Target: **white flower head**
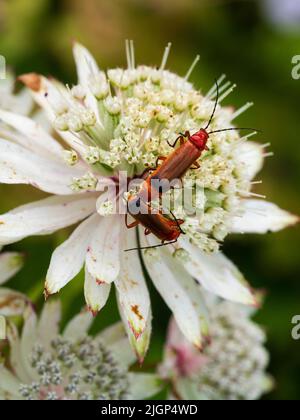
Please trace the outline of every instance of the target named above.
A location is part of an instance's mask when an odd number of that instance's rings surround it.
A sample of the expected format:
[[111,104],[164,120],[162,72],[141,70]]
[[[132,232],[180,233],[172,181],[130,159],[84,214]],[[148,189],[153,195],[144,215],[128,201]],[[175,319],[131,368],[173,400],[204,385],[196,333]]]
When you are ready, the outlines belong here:
[[[178,134],[187,130],[192,133],[206,125],[216,104],[216,85],[206,95],[194,88],[188,80],[195,62],[184,78],[166,70],[170,44],[167,48],[160,67],[136,66],[133,44],[127,45],[127,68],[102,71],[90,53],[81,45],[75,43],[74,52],[79,82],[71,89],[54,80],[35,74],[29,74],[21,77],[61,138],[65,148],[37,122],[16,113],[0,110],[0,119],[11,129],[0,141],[0,182],[10,184],[29,184],[53,195],[46,199],[23,206],[0,216],[0,245],[10,244],[32,235],[44,235],[81,222],[67,241],[57,248],[52,257],[46,280],[46,296],[57,293],[85,267],[85,296],[89,309],[95,314],[106,305],[113,282],[116,287],[120,312],[135,350],[142,361],[149,344],[152,317],[150,298],[138,252],[124,253],[126,249],[155,246],[160,242],[154,235],[145,236],[143,229],[139,230],[140,244],[134,231],[126,228],[123,215],[112,213],[111,202],[122,202],[127,192],[127,182],[155,166],[157,158],[169,156]],[[260,232],[276,231],[298,222],[298,218],[263,200],[252,199],[252,181],[263,165],[265,147],[251,141],[251,133],[242,137],[235,131],[211,134],[208,144],[209,150],[204,152],[198,162],[199,170],[190,169],[183,178],[183,191],[193,192],[191,202],[199,212],[192,216],[183,205],[177,204],[178,192],[168,193],[175,203],[174,215],[181,218],[183,233],[177,243],[143,255],[145,265],[156,287],[174,314],[184,335],[199,348],[208,334],[205,312],[199,285],[225,299],[249,305],[256,303],[251,290],[241,273],[219,250],[220,244],[230,232]],[[239,110],[221,106],[233,88],[221,76],[219,80],[220,99],[211,123],[211,131],[232,127],[234,120],[252,104],[247,104]],[[201,196],[195,195],[201,183]]]
[[[157,375],[133,373],[129,372],[129,367],[136,361],[128,343],[122,324],[116,324],[94,337],[89,335],[88,331],[92,323],[92,315],[84,311],[72,319],[61,333],[59,326],[61,308],[59,301],[52,301],[45,304],[40,317],[34,312],[31,305],[27,305],[24,314],[24,324],[20,338],[16,327],[11,321],[8,325],[8,344],[10,352],[10,356],[1,355],[7,363],[0,365],[0,400],[122,400],[147,398],[160,390],[161,382]],[[18,346],[21,339],[22,347]]]
[[269,357],[264,345],[266,339],[264,331],[250,319],[250,314],[238,305],[227,302],[212,301],[208,306],[210,310],[210,342],[201,353],[191,346],[182,335],[173,320],[170,325],[169,336],[165,354],[165,360],[160,369],[162,377],[171,382],[171,391],[176,398],[204,400],[257,400],[265,393],[272,389],[272,380],[266,373]]

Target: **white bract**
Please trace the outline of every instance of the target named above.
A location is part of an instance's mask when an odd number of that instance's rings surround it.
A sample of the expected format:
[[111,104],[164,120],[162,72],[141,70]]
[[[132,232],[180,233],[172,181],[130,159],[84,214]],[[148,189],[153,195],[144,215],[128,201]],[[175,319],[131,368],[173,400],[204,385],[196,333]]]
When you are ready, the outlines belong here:
[[[22,254],[17,253],[13,252],[3,252],[1,253],[0,254],[0,285],[1,285],[7,281],[15,275],[21,268],[22,267],[24,258],[23,258]],[[1,247],[0,250],[1,252]]]
[[61,307],[59,301],[52,301],[45,304],[40,317],[34,312],[31,304],[27,304],[24,313],[24,324],[20,336],[15,324],[9,322],[7,327],[9,356],[0,353],[2,360],[0,364],[0,400],[122,400],[147,398],[159,392],[162,383],[156,374],[130,373],[128,368],[136,361],[128,342],[124,328],[122,324],[115,324],[94,337],[87,335],[93,321],[91,313],[83,312],[72,319],[61,333],[59,326],[61,314]]
[[24,259],[23,255],[15,252],[2,252],[0,255],[0,315],[5,316],[11,316],[18,315],[22,313],[24,309],[24,305],[26,301],[25,297],[20,293],[14,291],[3,287],[3,284],[10,279],[22,268]]
[[[46,199],[23,206],[0,216],[0,245],[10,244],[32,235],[44,235],[81,222],[67,241],[57,248],[52,257],[45,288],[47,296],[57,293],[85,267],[85,296],[89,308],[94,314],[101,310],[107,301],[113,282],[116,287],[120,311],[132,343],[141,360],[145,356],[151,333],[151,308],[149,295],[138,252],[124,253],[125,249],[139,247],[135,232],[125,227],[124,217],[114,212],[113,198],[103,190],[113,183],[118,187],[120,172],[126,171],[129,178],[135,177],[154,165],[159,156],[168,156],[173,149],[167,143],[173,143],[179,133],[188,130],[193,133],[206,125],[213,111],[216,95],[216,85],[206,94],[201,94],[188,80],[193,66],[183,78],[165,69],[170,47],[166,51],[160,69],[135,65],[134,50],[127,45],[128,69],[100,70],[92,55],[81,45],[75,44],[74,53],[78,74],[78,84],[70,89],[57,81],[35,74],[26,75],[21,78],[31,92],[37,104],[43,108],[61,141],[55,139],[35,121],[16,113],[0,110],[0,118],[10,129],[0,141],[0,181],[9,184],[30,184],[52,195]],[[173,246],[144,252],[144,262],[155,285],[173,312],[182,331],[196,346],[201,347],[207,333],[206,315],[199,288],[194,279],[206,289],[224,298],[244,304],[255,305],[255,299],[241,273],[219,250],[220,244],[230,232],[264,233],[268,231],[275,231],[297,222],[298,218],[265,201],[251,199],[253,180],[262,167],[265,154],[265,146],[250,141],[252,133],[241,138],[236,131],[212,134],[208,143],[209,151],[204,152],[199,160],[200,170],[189,170],[183,180],[185,188],[192,189],[195,205],[201,209],[201,216],[189,216],[184,208],[174,208],[174,213],[184,221],[182,228],[186,234]],[[239,110],[220,106],[233,88],[222,76],[219,81],[221,97],[210,129],[215,130],[231,127],[234,120],[252,104],[247,104]],[[143,246],[155,245],[159,242],[153,235],[146,238],[142,229],[139,233]],[[202,194],[196,197],[200,182]],[[119,191],[122,199],[125,191]]]
[[209,304],[210,314],[210,323],[211,341],[201,354],[189,343],[178,329],[174,321],[171,321],[168,341],[166,346],[164,363],[160,368],[160,373],[171,386],[171,397],[187,400],[257,400],[265,393],[272,389],[272,380],[266,373],[269,357],[264,345],[266,339],[264,331],[250,319],[250,313],[238,305],[228,302],[216,302]]
[[15,76],[10,72],[6,72],[6,78],[0,80],[0,108],[19,113],[25,115],[29,115],[33,110],[34,102],[30,94],[27,90],[23,89],[17,94],[15,94]]
[[[23,267],[24,257],[21,253],[3,251],[1,245],[0,247],[0,315],[9,316],[18,315],[23,312],[26,299],[22,294],[9,289],[4,288],[3,284],[12,278]],[[15,79],[11,72],[6,72],[6,79],[0,80],[0,108],[9,111],[13,111],[25,115],[32,114],[34,109],[34,102],[28,90],[22,89],[19,93],[15,94]],[[10,137],[12,133],[7,124],[0,120],[0,135]],[[35,118],[40,118],[42,112],[35,112],[34,114]]]

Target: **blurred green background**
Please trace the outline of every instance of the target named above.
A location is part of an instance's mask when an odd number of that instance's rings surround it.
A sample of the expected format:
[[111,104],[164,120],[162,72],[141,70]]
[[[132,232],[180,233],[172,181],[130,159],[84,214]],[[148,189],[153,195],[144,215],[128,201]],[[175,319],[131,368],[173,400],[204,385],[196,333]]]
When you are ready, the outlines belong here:
[[[272,18],[273,12],[280,1],[270,0],[270,9],[263,7],[264,1],[220,0],[43,0],[36,1],[19,0],[0,0],[0,54],[5,56],[8,64],[17,74],[34,71],[52,75],[70,83],[76,80],[71,51],[72,40],[77,39],[90,49],[102,68],[125,65],[124,40],[130,38],[135,39],[138,62],[146,64],[159,64],[166,42],[172,41],[173,47],[168,67],[179,74],[185,73],[196,54],[201,53],[201,63],[193,74],[193,82],[204,90],[209,88],[216,76],[224,72],[239,87],[227,102],[239,106],[251,99],[256,105],[239,120],[240,125],[253,126],[263,130],[260,142],[271,142],[275,156],[267,161],[262,177],[264,184],[257,190],[282,207],[300,214],[299,184],[300,180],[300,81],[291,79],[292,57],[300,53],[300,27],[276,24]],[[270,370],[276,381],[276,389],[267,399],[300,399],[300,343],[291,339],[292,317],[300,312],[300,229],[294,228],[275,235],[233,237],[226,243],[225,251],[239,266],[255,287],[266,289],[267,297],[264,307],[257,316],[258,322],[265,326],[269,337],[268,345],[272,358]],[[43,282],[52,251],[69,233],[65,231],[49,237],[31,238],[10,248],[26,251],[26,266],[10,285],[28,293],[38,304],[42,303]],[[146,362],[149,366],[160,358],[169,312],[157,294],[152,289],[154,312],[154,332],[151,350]],[[28,187],[0,186],[0,211],[4,212],[17,205],[42,197],[40,192]],[[83,280],[81,275],[62,292],[65,320],[84,305],[82,293]],[[113,299],[97,319],[95,329],[119,319]]]

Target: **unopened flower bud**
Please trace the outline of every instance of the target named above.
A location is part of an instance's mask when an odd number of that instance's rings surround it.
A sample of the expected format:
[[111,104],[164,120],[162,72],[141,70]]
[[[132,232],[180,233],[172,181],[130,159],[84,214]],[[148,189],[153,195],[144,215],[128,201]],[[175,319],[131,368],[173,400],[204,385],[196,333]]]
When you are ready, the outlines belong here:
[[108,97],[105,101],[104,105],[108,113],[114,116],[119,115],[121,111],[121,103],[119,99],[115,97]]

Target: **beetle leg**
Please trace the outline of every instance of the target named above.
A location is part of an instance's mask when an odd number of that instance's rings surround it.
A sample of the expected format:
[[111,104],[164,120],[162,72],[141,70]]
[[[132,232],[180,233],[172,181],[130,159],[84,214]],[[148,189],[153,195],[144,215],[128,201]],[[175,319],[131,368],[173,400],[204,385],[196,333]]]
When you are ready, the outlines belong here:
[[163,162],[167,160],[167,157],[161,156],[160,156],[157,158],[156,165],[159,166],[159,162],[162,161],[163,161]]
[[145,179],[149,178],[148,177],[148,174],[151,172],[156,170],[158,168],[151,167],[150,168],[146,168],[144,172],[141,174],[140,178]]
[[127,228],[130,229],[137,227],[139,224],[139,222],[137,221],[132,222],[134,223],[128,224],[128,214],[126,214],[125,217],[125,223]]
[[193,167],[190,168],[194,170],[195,169],[199,169],[200,168],[200,164],[197,162],[195,162]]

